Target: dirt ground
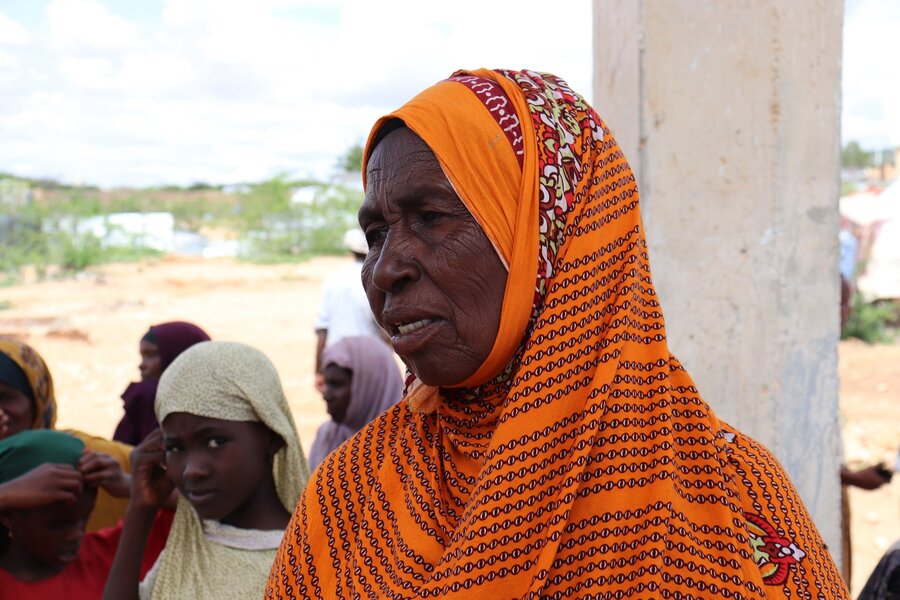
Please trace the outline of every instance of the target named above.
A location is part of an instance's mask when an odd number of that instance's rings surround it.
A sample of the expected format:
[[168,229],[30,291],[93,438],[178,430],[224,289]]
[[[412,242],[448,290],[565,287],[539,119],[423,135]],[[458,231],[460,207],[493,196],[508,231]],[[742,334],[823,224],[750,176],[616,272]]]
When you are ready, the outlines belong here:
[[[110,436],[122,412],[119,396],[129,381],[138,379],[138,341],[150,324],[170,320],[188,320],[200,324],[215,339],[245,342],[261,349],[278,369],[304,445],[308,452],[317,426],[326,419],[325,407],[313,387],[314,344],[313,327],[321,282],[327,274],[349,262],[347,258],[321,258],[302,264],[261,266],[224,260],[170,258],[136,264],[109,265],[74,279],[25,284],[0,289],[0,323],[0,334],[14,334],[37,348],[51,366],[59,405],[59,426]],[[891,466],[900,441],[900,345],[870,346],[852,341],[840,345],[841,405],[847,461],[861,466],[882,460]],[[852,590],[855,596],[884,550],[900,536],[900,475],[894,483],[872,492],[851,489],[854,573]]]

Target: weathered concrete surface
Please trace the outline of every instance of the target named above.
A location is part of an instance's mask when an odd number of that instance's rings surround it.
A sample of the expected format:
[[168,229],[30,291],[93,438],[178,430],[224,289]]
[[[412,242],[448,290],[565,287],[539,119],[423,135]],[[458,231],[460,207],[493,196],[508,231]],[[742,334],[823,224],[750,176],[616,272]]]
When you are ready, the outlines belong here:
[[758,0],[754,2],[722,2],[718,0],[594,0],[594,105],[616,136],[637,173],[655,283],[666,315],[669,343],[718,415],[769,446],[786,467],[836,559],[840,560],[839,468],[841,452],[838,412],[837,361],[839,286],[837,264],[840,75],[842,2],[819,0]]

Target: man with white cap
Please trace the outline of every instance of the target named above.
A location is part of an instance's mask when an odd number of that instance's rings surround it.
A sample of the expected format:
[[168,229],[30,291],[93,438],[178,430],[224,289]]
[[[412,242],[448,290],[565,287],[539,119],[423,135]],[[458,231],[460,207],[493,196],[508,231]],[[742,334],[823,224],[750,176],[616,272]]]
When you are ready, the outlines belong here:
[[346,231],[343,239],[344,245],[354,256],[354,263],[328,276],[323,284],[320,307],[315,326],[317,336],[316,359],[316,379],[317,389],[323,386],[321,358],[324,348],[333,344],[344,337],[357,336],[372,336],[386,341],[386,336],[377,324],[371,311],[361,280],[361,267],[368,251],[368,245],[363,232],[359,228]]

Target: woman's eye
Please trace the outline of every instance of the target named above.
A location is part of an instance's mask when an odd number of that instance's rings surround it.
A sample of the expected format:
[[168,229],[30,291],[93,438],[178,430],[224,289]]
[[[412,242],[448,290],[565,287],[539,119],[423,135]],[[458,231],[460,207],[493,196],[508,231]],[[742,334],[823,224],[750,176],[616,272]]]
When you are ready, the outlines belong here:
[[420,220],[425,223],[432,223],[438,220],[442,217],[442,214],[434,211],[423,211],[420,215]]
[[382,241],[386,235],[387,229],[383,227],[381,228],[373,228],[366,230],[365,235],[367,243],[371,247],[376,244]]
[[210,438],[207,445],[209,449],[213,449],[220,448],[227,441],[223,438]]
[[165,448],[165,452],[168,453],[176,453],[181,451],[183,449],[179,446],[175,445],[167,445]]

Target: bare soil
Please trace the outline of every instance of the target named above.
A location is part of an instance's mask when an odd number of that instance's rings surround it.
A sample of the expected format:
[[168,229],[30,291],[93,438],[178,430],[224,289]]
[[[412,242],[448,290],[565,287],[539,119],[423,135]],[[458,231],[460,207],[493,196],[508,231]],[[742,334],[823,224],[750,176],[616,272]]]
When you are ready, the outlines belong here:
[[[240,341],[256,346],[271,359],[279,371],[305,450],[309,449],[318,425],[326,419],[324,405],[314,389],[314,324],[321,282],[326,275],[348,263],[349,258],[320,258],[301,264],[259,266],[235,261],[170,258],[134,264],[108,265],[73,279],[27,283],[0,289],[0,316],[0,334],[17,336],[38,349],[53,371],[59,408],[59,426],[110,436],[121,414],[120,394],[129,382],[138,379],[138,340],[152,323],[184,319],[201,325],[214,339]],[[881,460],[892,466],[900,440],[900,345],[871,346],[850,340],[840,344],[841,406],[846,458],[851,465],[864,466]],[[900,476],[891,484],[874,491],[850,490],[853,540],[853,593],[855,597],[884,550],[900,537]]]

